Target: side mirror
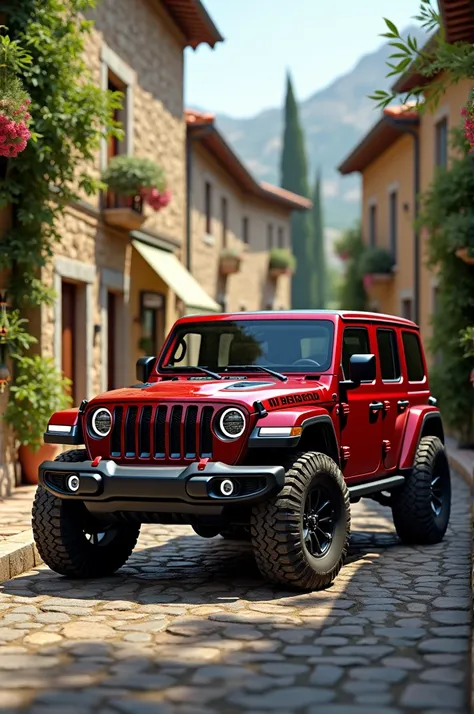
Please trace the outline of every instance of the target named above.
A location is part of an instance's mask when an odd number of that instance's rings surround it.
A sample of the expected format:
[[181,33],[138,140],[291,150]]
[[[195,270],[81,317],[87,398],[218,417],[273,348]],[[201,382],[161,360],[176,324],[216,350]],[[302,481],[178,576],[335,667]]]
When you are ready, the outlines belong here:
[[152,374],[153,368],[157,357],[151,356],[146,356],[138,359],[136,365],[136,376],[138,380],[144,383],[148,382],[151,372]]
[[350,357],[349,372],[349,377],[354,386],[357,387],[364,381],[371,382],[376,379],[376,360],[374,354],[355,354]]

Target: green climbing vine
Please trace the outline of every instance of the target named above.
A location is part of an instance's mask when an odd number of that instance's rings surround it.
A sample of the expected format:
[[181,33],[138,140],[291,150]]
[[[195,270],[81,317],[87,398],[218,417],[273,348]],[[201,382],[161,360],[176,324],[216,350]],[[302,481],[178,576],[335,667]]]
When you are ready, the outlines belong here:
[[[13,361],[16,385],[10,389],[9,422],[14,423],[15,402],[20,411],[19,398],[25,403],[25,391],[54,394],[57,386],[68,386],[47,360],[25,362],[25,353],[36,339],[28,333],[28,325],[18,311],[52,302],[55,293],[42,279],[42,270],[52,258],[55,246],[61,241],[60,220],[70,203],[84,195],[93,195],[103,186],[90,172],[99,149],[101,138],[112,133],[120,137],[120,127],[113,119],[114,109],[121,106],[121,93],[103,91],[93,79],[84,59],[86,35],[91,31],[92,23],[84,18],[84,13],[96,5],[93,0],[8,0],[1,5],[8,26],[0,28],[1,40],[0,48],[7,48],[14,60],[8,68],[10,75],[9,88],[23,98],[29,97],[28,112],[32,135],[25,148],[17,156],[0,158],[0,209],[11,210],[10,227],[0,239],[0,271],[5,269],[9,277],[7,290],[10,309],[9,324],[0,335],[0,342],[9,348],[9,356]],[[19,433],[22,429],[16,423],[17,436],[28,444],[28,435]],[[37,433],[31,442],[37,446]],[[28,379],[23,378],[27,367]]]
[[429,189],[422,198],[422,206],[419,219],[420,227],[427,229],[429,237],[427,244],[429,265],[437,270],[438,282],[438,306],[433,318],[432,354],[436,356],[432,371],[433,390],[438,397],[447,423],[456,430],[462,443],[470,443],[473,436],[474,418],[474,390],[469,383],[474,352],[472,339],[474,320],[474,267],[457,257],[456,252],[468,246],[474,230],[474,171],[467,143],[460,128],[453,133],[452,147],[455,151],[449,170],[440,169]]
[[[420,0],[419,13],[414,18],[431,37],[421,46],[413,35],[403,36],[395,24],[388,19],[384,19],[387,30],[382,36],[388,39],[392,52],[387,61],[388,72],[387,76],[395,79],[408,72],[421,78],[418,84],[408,91],[399,96],[395,91],[377,90],[370,97],[382,108],[387,106],[396,99],[405,103],[413,101],[421,111],[426,107],[436,106],[448,87],[466,78],[474,78],[474,45],[467,42],[457,42],[453,44],[447,42],[441,16],[438,9],[436,0]],[[425,90],[429,82],[429,93]]]
[[[474,171],[471,142],[474,136],[472,118],[472,93],[460,118],[464,126],[453,132],[452,146],[453,154],[448,169],[439,169],[429,188],[421,199],[420,227],[427,231],[426,243],[429,265],[436,270],[438,278],[438,303],[436,313],[433,317],[433,334],[431,345],[434,362],[432,369],[433,387],[439,399],[447,424],[457,432],[461,444],[473,443],[474,435],[474,390],[469,381],[473,374],[474,340],[474,265],[460,259],[460,252],[472,257],[474,242]],[[385,34],[393,51],[388,61],[388,77],[398,78],[407,73],[418,77],[417,85],[408,92],[400,95],[393,91],[376,90],[371,98],[381,107],[385,107],[395,99],[402,103],[413,102],[420,112],[434,109],[449,87],[465,79],[474,79],[474,46],[466,42],[448,43],[436,0],[420,0],[420,9],[416,19],[431,37],[421,47],[414,36],[404,38],[394,23],[385,18],[387,30]]]
[[0,207],[13,204],[13,226],[3,238],[0,266],[11,270],[10,293],[18,305],[36,305],[52,299],[51,291],[41,282],[40,270],[52,256],[55,243],[61,240],[57,221],[68,205],[83,192],[90,195],[98,191],[102,184],[90,174],[90,162],[94,160],[104,132],[117,131],[118,127],[112,119],[113,109],[120,106],[120,94],[102,91],[92,79],[84,60],[84,41],[92,23],[83,19],[80,13],[94,6],[93,0],[23,0],[19,4],[13,3],[9,13],[7,9],[9,38],[28,49],[32,61],[17,74],[31,99],[30,112],[37,137],[16,159],[8,161],[5,178],[0,182]]

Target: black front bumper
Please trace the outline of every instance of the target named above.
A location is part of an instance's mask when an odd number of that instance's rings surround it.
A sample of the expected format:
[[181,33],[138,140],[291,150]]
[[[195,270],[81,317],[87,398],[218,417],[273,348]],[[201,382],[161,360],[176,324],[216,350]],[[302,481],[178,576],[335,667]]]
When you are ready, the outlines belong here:
[[[285,477],[284,467],[278,466],[232,466],[219,462],[209,462],[203,467],[196,461],[186,467],[121,466],[110,460],[101,460],[97,466],[93,466],[91,461],[73,463],[54,461],[44,461],[39,468],[39,483],[47,490],[59,498],[84,501],[89,510],[105,512],[126,511],[137,511],[215,514],[220,513],[225,506],[251,504],[271,497],[283,488]],[[232,495],[222,495],[219,484],[228,479],[236,486]],[[79,488],[74,492],[67,486],[71,475],[79,478]]]

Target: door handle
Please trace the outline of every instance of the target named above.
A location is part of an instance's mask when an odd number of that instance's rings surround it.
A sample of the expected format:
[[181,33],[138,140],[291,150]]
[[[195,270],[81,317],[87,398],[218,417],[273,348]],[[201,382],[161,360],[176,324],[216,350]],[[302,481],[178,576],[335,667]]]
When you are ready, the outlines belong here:
[[369,405],[369,409],[372,411],[383,411],[384,409],[384,403],[380,401],[374,401],[376,402],[371,402]]
[[398,400],[397,404],[399,411],[402,411],[408,407],[409,407],[410,403],[409,400]]

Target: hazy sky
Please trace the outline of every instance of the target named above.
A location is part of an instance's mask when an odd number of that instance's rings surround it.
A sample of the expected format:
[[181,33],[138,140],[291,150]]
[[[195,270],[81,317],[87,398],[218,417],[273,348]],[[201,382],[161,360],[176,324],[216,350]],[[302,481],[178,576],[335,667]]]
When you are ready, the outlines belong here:
[[265,108],[281,105],[283,98],[285,73],[287,68],[291,70],[299,99],[304,99],[329,83],[336,77],[350,70],[361,56],[376,49],[383,41],[379,34],[385,31],[382,17],[386,16],[402,28],[411,22],[410,18],[417,14],[420,0],[202,0],[225,40],[213,50],[203,45],[196,51],[188,50],[186,54],[186,105],[227,113],[234,116],[250,116]]

